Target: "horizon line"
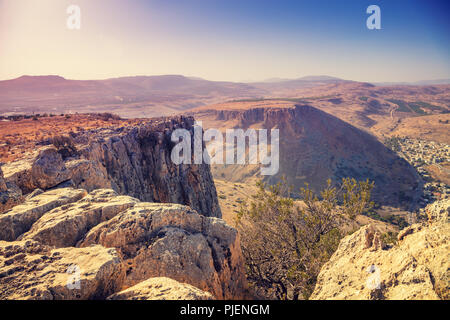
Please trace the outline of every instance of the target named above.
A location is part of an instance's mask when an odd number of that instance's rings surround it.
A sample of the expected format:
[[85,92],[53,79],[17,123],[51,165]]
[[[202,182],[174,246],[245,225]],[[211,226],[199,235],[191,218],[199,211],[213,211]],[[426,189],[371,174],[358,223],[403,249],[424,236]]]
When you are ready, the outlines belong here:
[[[366,81],[346,79],[335,76],[331,76],[326,74],[311,74],[294,78],[272,77],[261,80],[234,81],[232,80],[212,80],[193,75],[175,74],[169,73],[167,74],[146,74],[124,75],[102,78],[72,78],[57,74],[25,74],[12,78],[4,78],[0,79],[0,82],[5,81],[9,81],[19,79],[25,77],[57,77],[71,81],[100,81],[124,78],[151,77],[161,77],[176,76],[194,80],[200,80],[212,82],[218,82],[241,83],[245,84],[256,83],[279,83],[299,80],[312,81],[340,81],[355,82],[375,84],[416,84],[422,82],[436,82],[443,81],[450,82],[450,78],[429,79],[425,79],[409,81]],[[304,78],[325,77],[330,79],[325,79],[309,80]]]

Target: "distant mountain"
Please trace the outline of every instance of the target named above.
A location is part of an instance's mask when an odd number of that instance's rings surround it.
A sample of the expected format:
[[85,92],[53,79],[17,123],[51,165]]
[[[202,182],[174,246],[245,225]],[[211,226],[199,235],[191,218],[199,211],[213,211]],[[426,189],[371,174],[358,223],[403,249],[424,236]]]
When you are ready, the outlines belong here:
[[306,76],[294,79],[278,78],[272,78],[261,81],[264,83],[273,83],[299,81],[313,82],[320,81],[318,82],[331,81],[345,81],[345,80],[335,77],[323,75],[319,75],[315,76],[316,75],[309,75],[311,76]]
[[[113,112],[125,117],[151,117],[174,114],[197,107],[233,100],[259,99],[266,98],[288,98],[330,96],[342,98],[342,94],[350,94],[354,96],[370,96],[374,94],[389,94],[409,92],[408,94],[415,94],[421,91],[428,94],[435,93],[442,90],[432,86],[383,86],[379,85],[375,91],[369,92],[374,85],[367,83],[352,81],[324,75],[302,77],[295,79],[273,79],[263,82],[251,82],[247,83],[220,81],[211,81],[199,78],[180,75],[138,76],[120,77],[101,80],[70,80],[57,75],[46,75],[42,76],[22,76],[15,79],[0,81],[0,115],[23,113],[27,114],[36,113]],[[335,98],[335,102],[341,101]]]
[[160,76],[146,76],[124,77],[101,80],[71,80],[58,76],[23,76],[15,79],[0,81],[0,114],[11,113],[68,112],[68,110],[81,112],[110,110],[120,113],[125,105],[130,108],[141,107],[141,111],[137,113],[131,113],[130,116],[156,116],[237,97],[244,98],[255,97],[264,95],[268,92],[248,84],[219,81],[210,81],[197,78],[190,78],[179,75],[162,75]]
[[262,90],[268,91],[272,93],[280,94],[287,90],[294,90],[299,89],[310,88],[322,85],[333,84],[340,83],[353,82],[334,77],[321,75],[317,76],[307,76],[295,79],[285,79],[273,78],[262,82],[258,82],[248,83],[251,85]]
[[48,75],[44,76],[22,76],[15,79],[0,81],[0,114],[23,113],[44,113],[85,112],[96,111],[100,112],[109,111],[118,113],[123,116],[136,117],[144,117],[166,115],[189,109],[207,104],[216,103],[232,99],[240,99],[257,98],[280,94],[281,90],[293,90],[312,87],[345,81],[337,78],[326,76],[311,76],[290,80],[282,80],[268,83],[262,82],[246,83],[219,81],[211,81],[199,78],[179,75],[139,76],[122,77],[100,80],[70,80],[57,75]]

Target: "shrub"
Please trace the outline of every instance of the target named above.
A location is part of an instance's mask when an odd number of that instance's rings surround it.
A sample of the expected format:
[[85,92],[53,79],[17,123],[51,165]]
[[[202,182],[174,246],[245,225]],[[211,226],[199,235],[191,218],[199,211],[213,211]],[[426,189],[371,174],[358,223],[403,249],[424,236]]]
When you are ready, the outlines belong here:
[[51,138],[50,139],[50,143],[54,145],[57,149],[60,154],[62,155],[63,159],[65,159],[71,156],[78,154],[73,138],[69,137],[70,136],[58,135],[60,136],[55,136]]
[[344,216],[352,219],[373,206],[370,196],[374,183],[364,182],[358,182],[353,179],[344,179],[339,187],[332,187],[329,179],[327,186],[320,194],[320,198],[310,189],[308,185],[300,190],[299,198],[304,201],[304,206],[295,201],[291,195],[293,189],[288,187],[284,181],[274,186],[267,186],[261,182],[257,183],[258,190],[250,202],[243,201],[235,223],[241,235],[242,250],[246,263],[247,278],[255,295],[260,298],[278,299],[282,300],[308,298],[314,290],[316,280],[322,266],[331,256],[336,249],[343,235],[340,230],[340,226],[344,223]]

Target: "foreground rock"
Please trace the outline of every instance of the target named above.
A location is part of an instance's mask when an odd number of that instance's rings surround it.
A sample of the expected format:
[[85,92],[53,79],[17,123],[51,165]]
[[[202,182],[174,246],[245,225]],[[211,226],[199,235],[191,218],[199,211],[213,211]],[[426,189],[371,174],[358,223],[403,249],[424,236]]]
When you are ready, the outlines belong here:
[[[53,141],[47,141],[48,145],[38,150],[26,158],[3,165],[5,180],[20,190],[25,195],[39,188],[43,190],[64,186],[70,186],[90,191],[101,188],[111,188],[121,194],[128,195],[143,201],[186,204],[204,215],[221,217],[217,196],[209,165],[175,165],[171,160],[172,143],[171,135],[174,130],[182,128],[193,132],[194,119],[190,117],[173,117],[153,120],[145,124],[114,129],[100,129],[93,131],[75,134],[73,138],[66,138]],[[0,192],[3,185],[0,180]]]
[[[70,248],[54,249],[33,241],[18,241],[10,242],[0,241],[0,299],[67,300],[77,300],[96,299],[106,297],[121,288],[126,273],[115,249],[108,249],[98,246],[87,248]],[[73,277],[75,276],[79,270],[79,289]]]
[[108,297],[108,300],[212,300],[213,296],[209,293],[201,290],[191,285],[185,283],[181,283],[172,279],[163,277],[157,277],[155,278],[151,278],[132,287],[112,295]]
[[24,203],[20,204],[0,215],[0,240],[6,240],[10,241],[15,240],[22,234],[30,229],[33,224],[46,213],[55,208],[72,203],[81,199],[87,194],[85,190],[79,189],[63,188],[46,192],[27,199]]
[[198,214],[188,207],[176,204],[140,203],[131,208],[118,214],[113,218],[93,228],[78,245],[84,247],[94,244],[100,244],[106,247],[115,247],[120,251],[127,267],[126,285],[133,285],[151,277],[168,277],[178,281],[188,283],[203,290],[211,292],[217,299],[231,299],[241,298],[245,288],[245,279],[241,252],[237,231],[222,220],[203,216]]
[[415,224],[401,231],[398,236],[399,242],[392,247],[385,246],[380,239],[380,234],[370,226],[365,226],[358,231],[342,240],[337,250],[324,266],[319,274],[316,287],[310,299],[398,299],[402,300],[423,299],[450,299],[449,276],[449,248],[450,227],[448,221],[448,214],[450,210],[450,200],[446,199],[431,205],[427,207],[428,216],[432,218],[428,224]]
[[8,186],[3,174],[2,168],[0,166],[0,213],[1,213],[22,202],[23,200],[22,192],[17,186],[13,185],[8,189]]
[[[83,189],[63,188],[44,192],[38,190],[30,194],[25,202],[0,215],[0,235],[9,242],[2,242],[4,260],[0,266],[0,279],[6,286],[0,298],[78,299],[105,298],[111,294],[154,277],[168,277],[181,283],[165,298],[174,297],[179,288],[187,298],[193,289],[183,284],[188,284],[198,288],[198,298],[206,297],[202,290],[208,292],[218,299],[234,299],[243,298],[246,287],[242,256],[237,231],[220,219],[201,215],[187,206],[176,204],[146,203],[131,197],[120,195],[112,189],[99,189],[88,193]],[[87,278],[83,293],[66,292],[61,283],[68,277],[62,275],[72,263],[81,267]],[[151,296],[156,292],[145,285],[138,290],[151,290],[141,294]],[[118,266],[105,271],[104,265]],[[16,286],[20,289],[15,294],[11,286]],[[58,259],[52,259],[53,254],[58,255]],[[175,283],[165,283],[170,287]],[[186,286],[182,291],[180,286]]]
[[7,189],[6,183],[4,179],[3,171],[1,170],[1,166],[0,169],[0,192],[5,192]]
[[[48,245],[59,247],[75,246],[78,240],[82,238],[91,228],[102,222],[112,218],[117,214],[133,206],[139,201],[131,197],[118,195],[115,191],[106,189],[99,189],[93,191],[79,201],[58,207],[44,215],[35,223],[29,231],[21,236],[20,239],[32,239]],[[49,191],[39,196],[45,196]],[[60,189],[49,192],[53,193]]]

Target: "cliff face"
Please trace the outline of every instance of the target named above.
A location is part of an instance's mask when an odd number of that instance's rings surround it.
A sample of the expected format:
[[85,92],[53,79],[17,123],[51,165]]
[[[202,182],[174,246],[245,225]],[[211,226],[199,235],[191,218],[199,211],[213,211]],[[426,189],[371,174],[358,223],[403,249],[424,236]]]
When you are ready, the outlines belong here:
[[[159,289],[164,285],[166,297],[182,297],[196,299],[229,299],[244,298],[246,283],[238,232],[220,219],[201,215],[184,205],[141,202],[137,199],[121,195],[110,189],[97,189],[89,193],[81,189],[59,188],[54,190],[30,195],[25,202],[0,215],[0,299],[104,299],[115,293],[110,299],[148,299],[160,297]],[[71,278],[70,266],[79,271],[80,287],[73,289],[66,285]],[[171,278],[163,281],[157,277]]]
[[259,175],[259,170],[249,170],[250,166],[221,166],[217,165],[213,167],[214,175],[221,176],[233,181],[241,181],[254,176],[264,178],[270,183],[277,183],[283,175],[289,183],[297,188],[304,187],[304,183],[308,182],[313,189],[320,190],[326,185],[326,180],[330,178],[334,182],[340,182],[343,177],[352,177],[358,180],[368,180],[375,181],[375,188],[373,192],[374,199],[381,204],[396,205],[400,202],[407,204],[414,203],[422,190],[414,168],[369,134],[329,114],[310,106],[304,105],[296,105],[284,107],[256,107],[246,110],[204,110],[194,115],[197,120],[202,120],[205,128],[218,126],[222,129],[231,128],[247,128],[280,129],[280,169],[277,175],[263,177]]
[[416,224],[402,230],[398,236],[398,243],[393,246],[385,246],[381,240],[380,235],[372,226],[365,226],[358,231],[342,240],[337,250],[330,259],[323,267],[318,277],[317,284],[311,299],[387,299],[400,300],[423,299],[450,299],[449,275],[449,249],[450,225],[448,219],[450,211],[450,201],[446,199],[430,205],[426,209],[431,222],[424,224]]
[[20,189],[23,194],[27,194],[38,188],[44,191],[56,187],[70,186],[91,191],[98,188],[111,188],[122,194],[129,195],[143,201],[179,203],[187,205],[205,215],[217,217],[221,217],[215,186],[208,165],[174,165],[170,158],[172,145],[170,140],[171,134],[175,129],[182,128],[193,131],[193,117],[175,117],[155,120],[143,125],[118,128],[114,130],[102,129],[79,134],[73,137],[75,147],[62,143],[56,147],[49,144],[25,159],[3,165],[6,181]]

